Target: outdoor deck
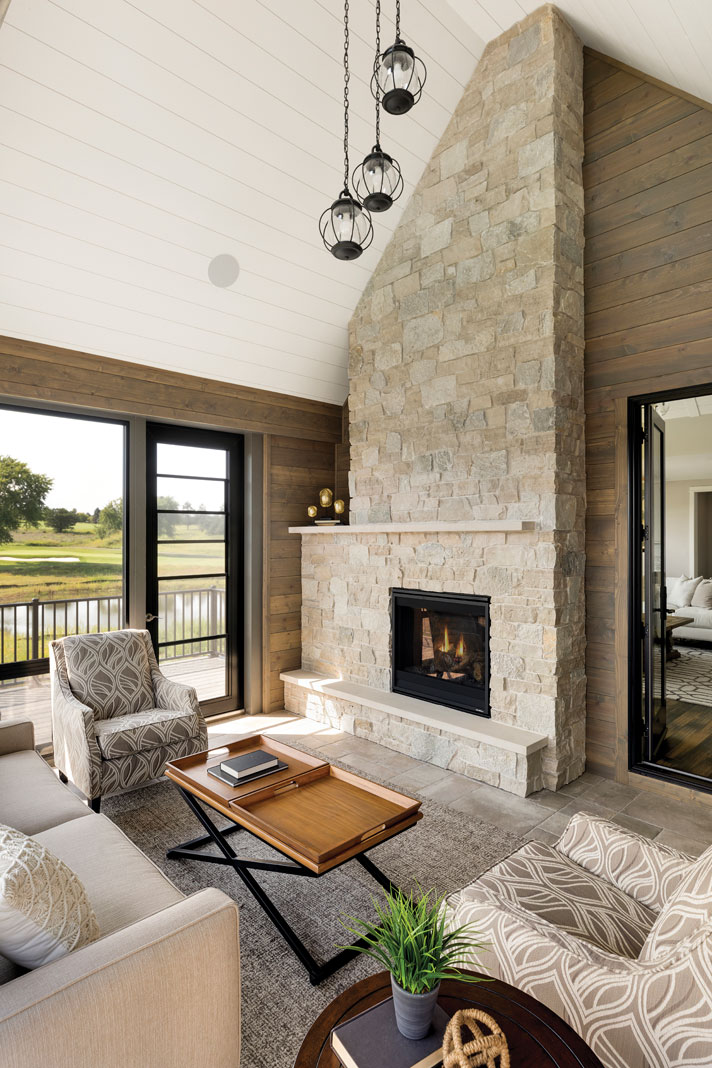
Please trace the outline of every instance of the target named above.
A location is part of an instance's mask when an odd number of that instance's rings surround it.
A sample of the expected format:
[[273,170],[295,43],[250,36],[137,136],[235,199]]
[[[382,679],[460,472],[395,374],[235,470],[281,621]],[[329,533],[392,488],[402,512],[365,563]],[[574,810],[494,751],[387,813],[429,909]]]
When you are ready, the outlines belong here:
[[[51,744],[51,706],[49,676],[44,675],[20,679],[16,683],[0,685],[0,722],[19,719],[30,719],[35,725],[35,745],[42,746]],[[163,662],[161,668],[164,674],[181,682],[195,687],[201,700],[205,700],[222,695],[225,687],[225,666],[223,658],[207,656],[199,659],[182,659]]]

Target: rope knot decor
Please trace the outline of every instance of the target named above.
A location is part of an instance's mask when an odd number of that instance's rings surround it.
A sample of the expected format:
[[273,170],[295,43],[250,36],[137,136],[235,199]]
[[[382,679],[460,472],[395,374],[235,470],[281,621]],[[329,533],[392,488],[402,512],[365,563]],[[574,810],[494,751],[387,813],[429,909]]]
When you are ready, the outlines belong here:
[[[443,1046],[443,1068],[510,1068],[510,1057],[506,1038],[495,1020],[487,1014],[477,1009],[467,1009],[457,1011],[446,1028]],[[463,1029],[473,1037],[463,1043]],[[484,1033],[478,1024],[483,1024],[492,1033]]]

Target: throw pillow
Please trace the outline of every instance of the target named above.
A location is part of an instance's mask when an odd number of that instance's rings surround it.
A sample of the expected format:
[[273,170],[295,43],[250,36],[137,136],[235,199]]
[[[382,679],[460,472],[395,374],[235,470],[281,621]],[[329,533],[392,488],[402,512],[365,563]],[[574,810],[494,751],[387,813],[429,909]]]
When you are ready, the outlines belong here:
[[10,960],[29,969],[48,963],[98,938],[99,930],[94,912],[82,883],[70,868],[43,845],[32,838],[10,827],[0,824],[0,953]]
[[703,579],[699,584],[695,590],[691,602],[691,606],[707,609],[712,609],[712,579]]
[[676,582],[671,591],[671,599],[679,608],[690,606],[692,598],[698,585],[702,582],[702,576],[692,578],[682,575]]
[[649,961],[665,954],[712,920],[712,848],[709,848],[693,863],[660,913],[644,944],[639,957],[640,961]]

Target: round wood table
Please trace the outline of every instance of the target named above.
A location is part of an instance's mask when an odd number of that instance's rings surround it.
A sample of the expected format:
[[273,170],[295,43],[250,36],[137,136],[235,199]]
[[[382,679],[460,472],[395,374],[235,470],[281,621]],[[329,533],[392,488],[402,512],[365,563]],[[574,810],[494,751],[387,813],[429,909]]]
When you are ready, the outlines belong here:
[[[459,1009],[476,1007],[490,1014],[499,1024],[507,1039],[511,1056],[512,1068],[603,1068],[602,1064],[580,1037],[558,1016],[534,998],[499,980],[470,985],[454,979],[442,982],[439,1003],[450,1016]],[[390,978],[388,972],[381,972],[356,983],[341,994],[322,1012],[307,1034],[295,1061],[294,1068],[340,1068],[340,1062],[330,1048],[329,1037],[333,1027],[391,996]]]

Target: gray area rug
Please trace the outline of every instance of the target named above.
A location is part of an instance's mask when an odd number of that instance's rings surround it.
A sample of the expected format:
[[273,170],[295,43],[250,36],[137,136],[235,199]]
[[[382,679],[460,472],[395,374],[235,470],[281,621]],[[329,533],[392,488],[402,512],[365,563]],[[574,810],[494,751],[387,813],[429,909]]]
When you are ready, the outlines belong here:
[[680,654],[679,658],[666,662],[666,690],[668,698],[673,698],[712,707],[712,649],[685,645],[678,641],[674,646]]
[[[306,1032],[323,1008],[341,991],[378,968],[361,956],[316,988],[311,986],[305,971],[261,909],[230,869],[192,861],[167,861],[166,848],[201,834],[201,827],[173,785],[166,782],[105,800],[101,808],[168,876],[187,895],[207,886],[217,886],[239,903],[242,985],[242,1068],[290,1068]],[[415,882],[444,894],[458,889],[518,848],[523,841],[513,834],[429,800],[423,800],[424,819],[397,838],[373,849],[369,856],[399,886],[409,890]],[[338,919],[345,914],[372,916],[370,898],[381,890],[355,861],[316,880],[259,872],[256,877],[317,959],[332,956],[337,945],[350,941]],[[230,842],[242,856],[264,857],[279,855],[247,833],[235,833]],[[279,738],[312,753],[299,739]],[[348,762],[331,761],[348,768]]]

